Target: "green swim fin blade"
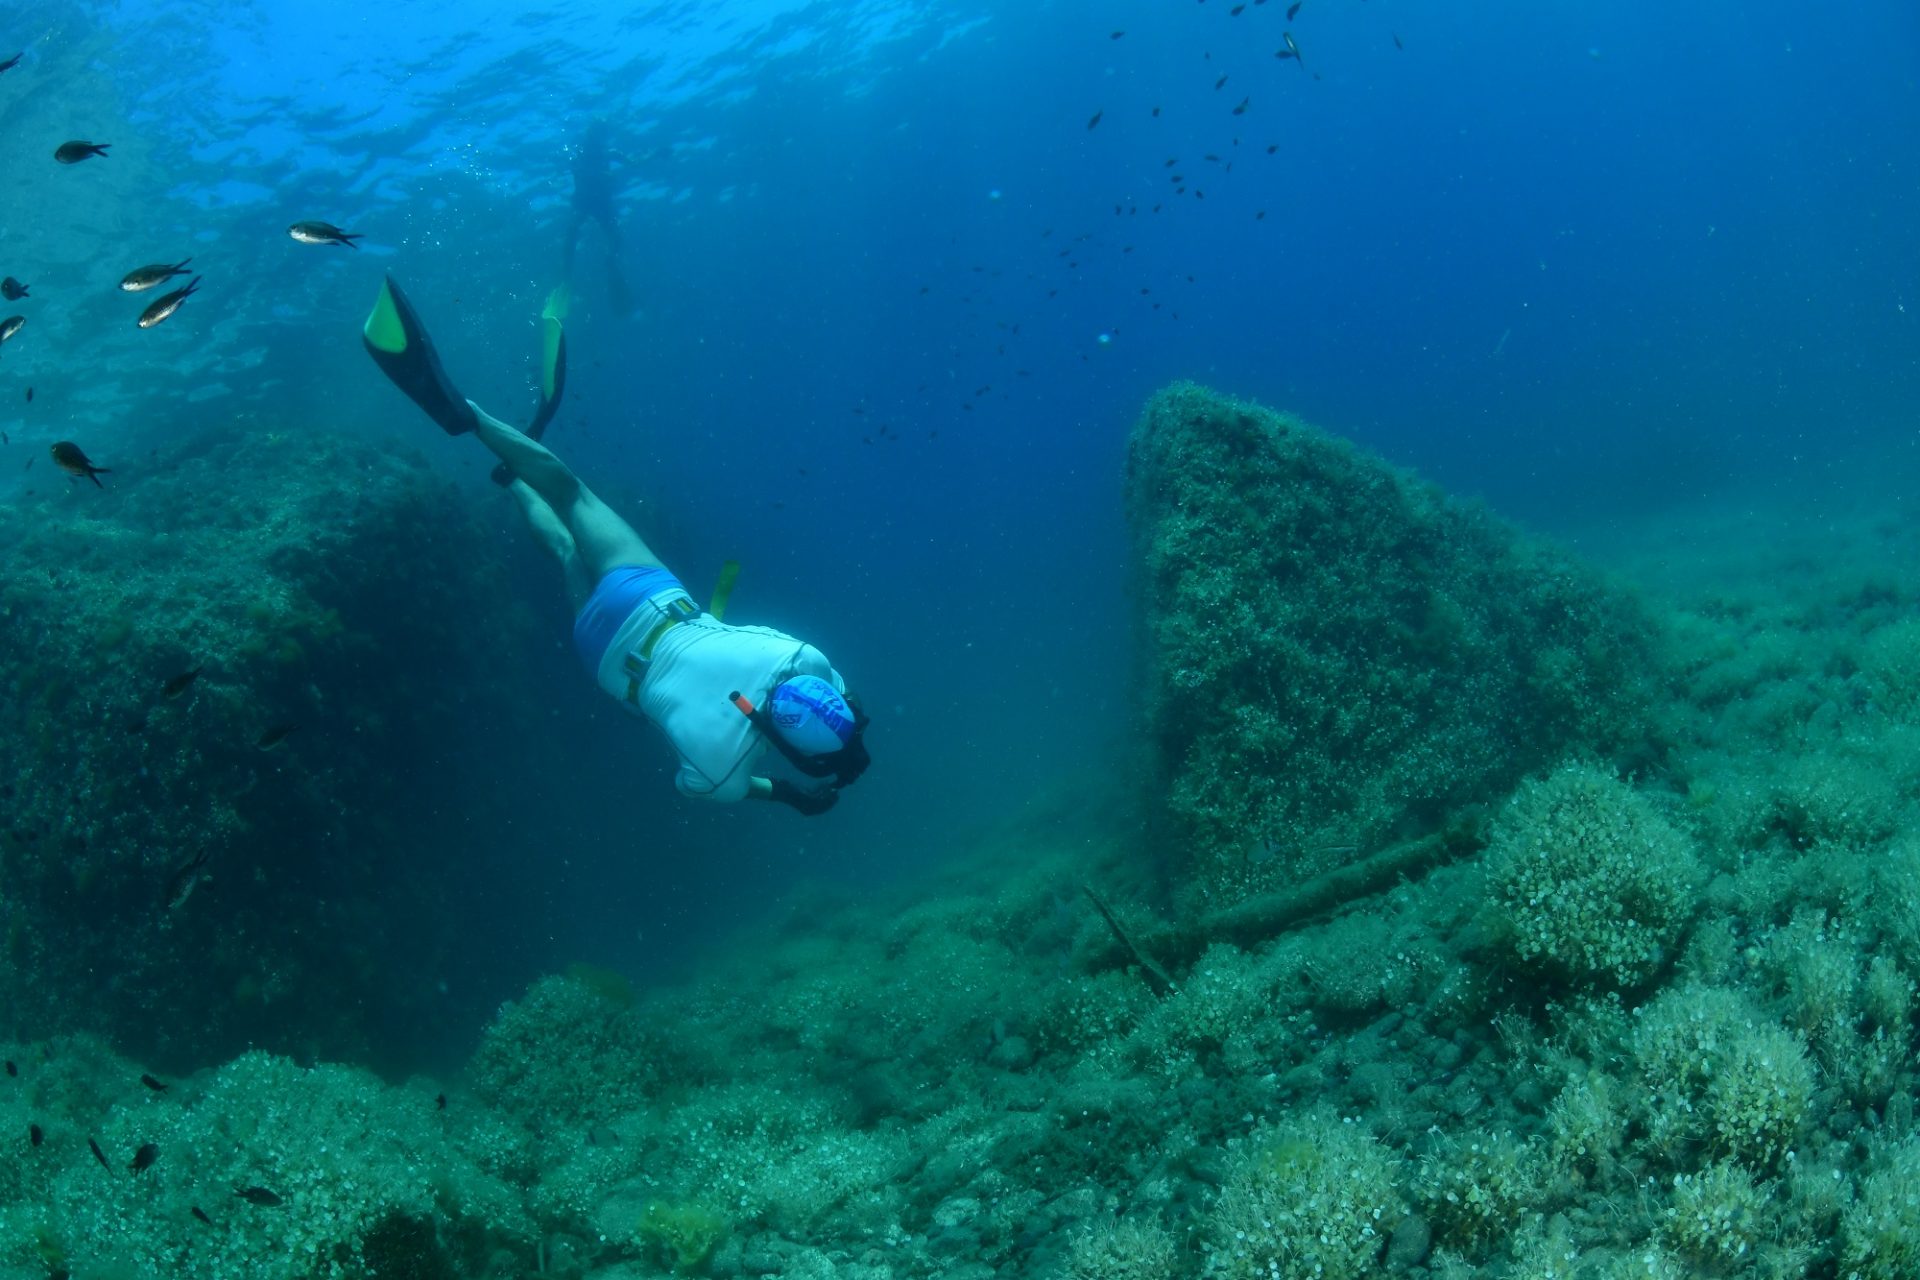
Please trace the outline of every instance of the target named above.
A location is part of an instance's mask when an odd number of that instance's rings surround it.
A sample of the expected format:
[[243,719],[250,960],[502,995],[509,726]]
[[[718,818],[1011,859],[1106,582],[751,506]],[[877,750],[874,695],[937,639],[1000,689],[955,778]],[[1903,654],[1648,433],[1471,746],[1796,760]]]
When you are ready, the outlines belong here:
[[442,367],[427,332],[398,283],[389,275],[384,279],[381,291],[363,328],[363,342],[369,354],[390,380],[450,434],[462,434],[475,428],[474,410],[453,386]]
[[541,321],[542,335],[541,400],[527,434],[538,441],[559,409],[565,389],[567,371],[565,331],[560,320],[548,313]]
[[741,570],[741,563],[736,559],[729,559],[723,564],[714,587],[707,612],[717,621],[723,621],[731,595]]

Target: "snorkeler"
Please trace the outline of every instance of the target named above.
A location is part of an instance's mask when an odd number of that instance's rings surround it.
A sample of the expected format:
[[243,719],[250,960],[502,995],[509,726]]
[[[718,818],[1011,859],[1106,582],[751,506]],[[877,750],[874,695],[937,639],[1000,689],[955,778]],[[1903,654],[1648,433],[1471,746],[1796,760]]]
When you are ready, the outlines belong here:
[[[536,537],[560,562],[575,615],[574,644],[591,677],[626,709],[651,721],[664,732],[681,759],[675,787],[689,797],[722,801],[756,798],[779,801],[808,816],[825,812],[870,763],[863,735],[869,721],[820,650],[770,628],[729,625],[699,607],[628,523],[592,493],[549,448],[461,397],[449,381],[414,310],[394,280],[388,278],[363,329],[364,345],[389,378],[450,434],[475,434],[507,470],[508,486]],[[551,420],[564,384],[565,346],[557,307],[550,305],[544,320],[547,337],[537,428]],[[754,775],[753,768],[768,743],[818,787]]]
[[588,219],[599,224],[606,242],[608,294],[612,306],[622,316],[631,312],[631,300],[621,267],[621,238],[615,201],[616,191],[610,166],[625,159],[607,145],[609,130],[605,120],[591,120],[571,156],[574,189],[571,216],[567,228],[563,258],[564,278],[571,280],[579,235]]

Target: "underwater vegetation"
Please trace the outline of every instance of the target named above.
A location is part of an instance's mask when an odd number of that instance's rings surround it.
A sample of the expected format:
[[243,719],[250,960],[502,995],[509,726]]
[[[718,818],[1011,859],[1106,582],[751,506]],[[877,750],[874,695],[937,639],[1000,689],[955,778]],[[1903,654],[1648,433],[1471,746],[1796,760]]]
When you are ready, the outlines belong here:
[[[405,920],[430,938],[436,922],[413,915],[415,888],[448,870],[405,824],[435,790],[423,762],[510,738],[524,695],[464,642],[477,607],[508,596],[499,567],[484,557],[448,554],[476,528],[450,487],[419,464],[315,432],[279,434],[255,427],[208,432],[118,471],[113,488],[31,498],[0,511],[0,694],[10,711],[0,742],[0,981],[9,993],[11,1026],[108,1032],[125,1048],[198,1060],[254,1042],[295,1043],[330,1056],[359,1052],[396,992],[382,942]],[[508,644],[531,633],[527,611],[496,608],[485,624]]]
[[[1481,776],[1461,799],[1384,818],[1360,851],[1261,879],[1258,893],[1221,907],[1181,882],[1216,874],[1204,848],[1144,850],[1098,784],[1066,784],[926,882],[858,895],[807,894],[691,984],[642,991],[589,966],[540,979],[491,1018],[459,1079],[382,1082],[367,1071],[254,1052],[153,1087],[115,1047],[82,1035],[0,1043],[0,1276],[428,1277],[793,1277],[808,1280],[1228,1280],[1711,1277],[1901,1280],[1920,1266],[1915,978],[1920,966],[1920,579],[1811,563],[1797,578],[1693,597],[1649,593],[1630,606],[1539,549],[1558,587],[1542,597],[1638,621],[1592,652],[1643,651],[1659,676],[1636,705],[1553,695],[1520,724],[1604,727],[1512,751],[1529,762],[1501,785]],[[1300,779],[1316,805],[1322,778],[1310,753]],[[1273,813],[1323,812],[1275,790]]]

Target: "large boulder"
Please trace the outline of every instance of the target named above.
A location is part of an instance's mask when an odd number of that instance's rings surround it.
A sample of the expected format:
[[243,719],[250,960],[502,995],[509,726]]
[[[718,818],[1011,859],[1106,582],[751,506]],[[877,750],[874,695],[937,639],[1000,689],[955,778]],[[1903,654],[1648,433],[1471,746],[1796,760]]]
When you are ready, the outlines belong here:
[[0,515],[0,982],[0,1035],[94,1029],[159,1062],[197,1061],[256,1042],[307,1053],[361,1053],[379,1024],[414,1025],[430,984],[419,958],[472,926],[445,910],[444,883],[458,876],[467,844],[427,838],[434,813],[456,807],[477,762],[528,734],[527,684],[501,655],[527,651],[532,612],[510,601],[504,572],[456,489],[417,462],[325,434],[278,435],[259,428],[214,433],[135,459],[108,457],[104,489],[43,469]]
[[1457,807],[1504,797],[1523,776],[1581,752],[1619,764],[1650,748],[1649,713],[1665,686],[1651,623],[1634,601],[1552,547],[1299,420],[1183,382],[1151,399],[1132,436],[1127,478],[1128,511],[1140,546],[1153,745],[1163,777],[1165,835],[1187,856],[1184,883],[1198,909],[1222,907],[1358,860],[1390,841],[1430,831]]

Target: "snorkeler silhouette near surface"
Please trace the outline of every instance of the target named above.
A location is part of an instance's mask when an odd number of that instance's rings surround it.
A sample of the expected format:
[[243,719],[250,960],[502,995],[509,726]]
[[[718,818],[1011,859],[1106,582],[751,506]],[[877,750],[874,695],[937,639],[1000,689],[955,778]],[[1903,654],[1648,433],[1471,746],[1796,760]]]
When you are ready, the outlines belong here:
[[563,256],[564,277],[571,281],[579,237],[588,220],[599,224],[606,246],[606,272],[610,305],[622,316],[632,311],[631,297],[622,271],[622,243],[616,202],[617,190],[611,167],[617,162],[624,163],[626,158],[609,146],[609,127],[603,119],[592,120],[572,150],[571,163],[574,187],[571,214],[566,233]]
[[[536,436],[556,411],[565,381],[564,307],[551,300],[543,319],[548,334],[540,404],[530,431],[522,433],[459,395],[443,370],[425,330],[398,284],[388,277],[362,332],[367,351],[390,379],[451,435],[473,433],[500,460],[508,486],[535,537],[560,562],[575,615],[574,644],[590,676],[626,709],[658,725],[680,756],[675,786],[688,797],[720,801],[750,798],[778,801],[808,816],[824,813],[870,764],[863,736],[869,720],[820,649],[774,629],[723,623],[725,584],[704,612],[631,526],[598,497]],[[754,766],[769,744],[814,786],[755,775]]]

